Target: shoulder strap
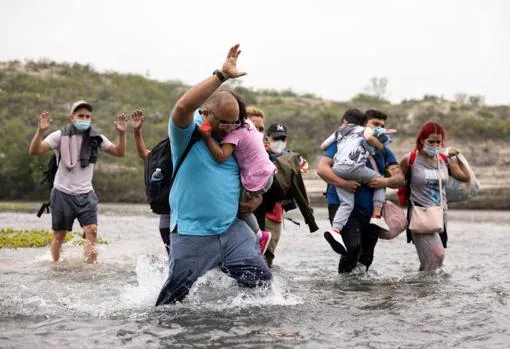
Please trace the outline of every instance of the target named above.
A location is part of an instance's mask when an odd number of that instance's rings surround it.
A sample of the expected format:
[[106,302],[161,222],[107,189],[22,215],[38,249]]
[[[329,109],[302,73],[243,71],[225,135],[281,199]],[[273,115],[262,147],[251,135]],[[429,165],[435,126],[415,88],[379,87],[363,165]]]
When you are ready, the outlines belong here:
[[[437,159],[437,170],[439,183],[440,197],[440,202],[442,208],[443,206],[443,195],[442,182],[442,178],[440,170],[440,158],[442,158],[442,156],[438,156]],[[444,157],[444,154],[443,155]]]
[[409,170],[410,170],[414,163],[416,159],[417,153],[416,149],[413,150],[409,152],[408,161]]
[[187,146],[183,153],[179,159],[174,169],[170,183],[170,189],[173,185],[173,183],[180,168],[183,162],[190,151],[192,147],[200,138],[197,125],[195,125],[190,141]]
[[443,152],[439,152],[439,155],[442,160],[446,163],[447,166],[448,164],[448,157]]
[[[412,205],[410,198],[411,190],[412,167],[416,159],[417,153],[416,149],[413,150],[408,153],[408,172],[406,186],[406,200],[408,204],[408,207],[411,207]],[[410,217],[409,215],[410,211],[411,210],[408,210],[408,221]]]

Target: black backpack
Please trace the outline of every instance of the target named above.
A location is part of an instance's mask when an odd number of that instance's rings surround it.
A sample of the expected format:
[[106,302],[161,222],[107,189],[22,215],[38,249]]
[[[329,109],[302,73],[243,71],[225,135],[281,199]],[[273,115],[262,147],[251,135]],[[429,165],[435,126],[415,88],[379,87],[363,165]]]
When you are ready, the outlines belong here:
[[[180,166],[191,149],[191,148],[200,138],[197,125],[194,130],[190,141],[175,167],[173,167],[170,141],[168,137],[161,141],[152,148],[150,153],[145,160],[144,165],[144,175],[145,187],[147,199],[153,213],[158,214],[170,214],[169,200],[169,196],[173,182]],[[161,169],[163,177],[157,190],[151,189],[151,177],[157,168]]]

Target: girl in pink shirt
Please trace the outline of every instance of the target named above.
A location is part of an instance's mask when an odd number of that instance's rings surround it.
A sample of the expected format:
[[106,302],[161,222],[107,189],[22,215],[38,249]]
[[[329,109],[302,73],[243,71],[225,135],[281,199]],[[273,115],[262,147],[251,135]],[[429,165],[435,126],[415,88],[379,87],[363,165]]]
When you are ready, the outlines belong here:
[[[243,187],[241,195],[241,201],[246,201],[256,195],[261,195],[270,189],[276,168],[270,159],[264,146],[263,139],[264,135],[257,130],[251,120],[246,119],[233,124],[220,124],[220,128],[223,128],[228,133],[219,145],[211,136],[210,129],[210,125],[204,123],[200,129],[200,132],[205,140],[212,154],[218,162],[222,163],[233,154],[236,158],[240,169],[240,176]],[[239,218],[246,222],[257,235],[259,239],[259,244],[262,254],[267,249],[271,236],[269,232],[261,230],[253,213],[239,213]]]

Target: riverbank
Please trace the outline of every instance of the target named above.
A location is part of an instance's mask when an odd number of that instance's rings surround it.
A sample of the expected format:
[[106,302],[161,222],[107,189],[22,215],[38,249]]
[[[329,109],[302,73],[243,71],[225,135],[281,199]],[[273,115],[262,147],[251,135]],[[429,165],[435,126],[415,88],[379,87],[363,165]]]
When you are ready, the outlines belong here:
[[[454,203],[449,203],[449,207],[453,209],[499,210],[510,210],[510,179],[507,175],[506,166],[477,166],[473,168],[477,177],[481,184],[481,191],[479,195],[470,201]],[[304,175],[304,181],[313,207],[326,207],[327,205],[324,193],[326,189],[326,184],[316,173],[316,169],[311,169],[308,173]],[[39,209],[41,203],[37,202],[0,201],[0,212],[32,212],[35,214]],[[387,189],[387,198],[397,203],[396,190]],[[116,203],[123,206],[127,209],[133,203],[140,204],[141,202]]]

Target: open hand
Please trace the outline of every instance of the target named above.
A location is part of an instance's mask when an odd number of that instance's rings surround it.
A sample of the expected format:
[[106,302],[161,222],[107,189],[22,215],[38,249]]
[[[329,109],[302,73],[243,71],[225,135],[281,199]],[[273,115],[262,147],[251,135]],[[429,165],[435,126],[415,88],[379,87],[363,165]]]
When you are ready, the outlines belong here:
[[121,113],[117,118],[117,120],[113,122],[118,132],[125,132],[127,128],[127,119],[124,113]]
[[241,44],[237,44],[230,48],[228,53],[227,58],[222,67],[221,72],[228,78],[237,78],[243,76],[247,74],[246,72],[239,72],[237,66],[237,59],[241,52],[239,48]]
[[131,124],[134,131],[138,131],[142,128],[144,120],[144,114],[143,110],[139,109],[136,110],[136,111],[132,113],[131,118],[132,116],[132,120]]
[[38,128],[40,132],[44,132],[48,129],[50,125],[53,120],[52,118],[48,118],[48,113],[47,111],[43,111],[40,115],[38,124]]

